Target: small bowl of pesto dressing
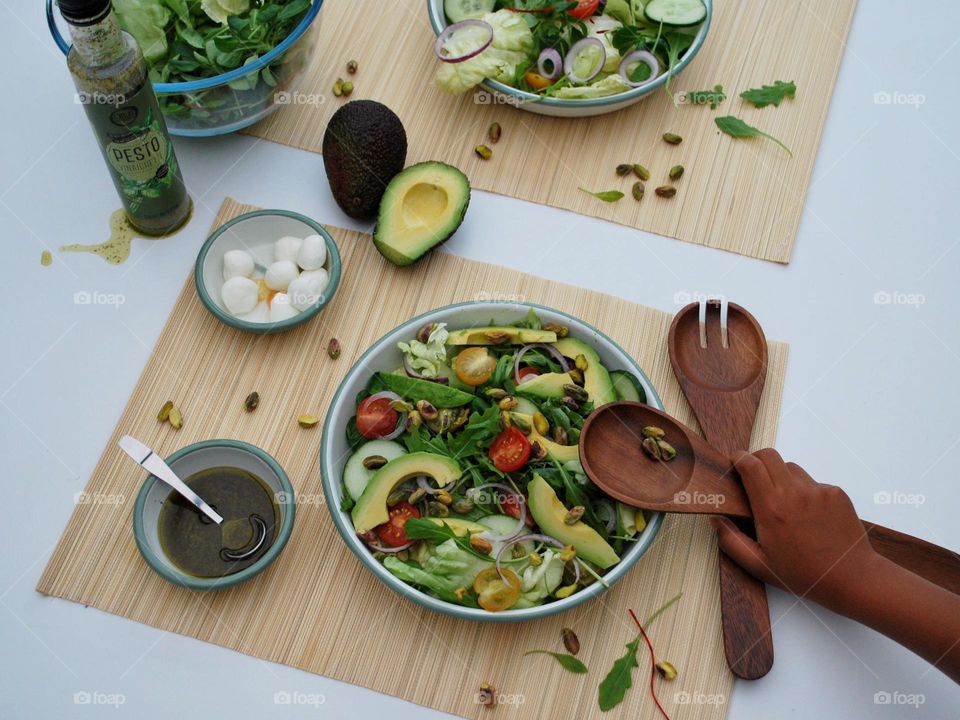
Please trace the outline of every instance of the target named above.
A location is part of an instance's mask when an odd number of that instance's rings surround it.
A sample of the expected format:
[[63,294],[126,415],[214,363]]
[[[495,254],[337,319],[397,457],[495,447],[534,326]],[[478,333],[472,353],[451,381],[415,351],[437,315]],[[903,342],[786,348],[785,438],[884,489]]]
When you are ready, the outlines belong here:
[[138,548],[149,566],[163,578],[174,584],[201,591],[225,588],[244,582],[266,569],[281,552],[292,532],[295,514],[294,491],[286,474],[274,458],[259,448],[239,440],[217,439],[191,444],[165,459],[170,468],[223,517],[223,523],[217,525],[152,474],[144,482],[138,495],[133,514],[134,535]]

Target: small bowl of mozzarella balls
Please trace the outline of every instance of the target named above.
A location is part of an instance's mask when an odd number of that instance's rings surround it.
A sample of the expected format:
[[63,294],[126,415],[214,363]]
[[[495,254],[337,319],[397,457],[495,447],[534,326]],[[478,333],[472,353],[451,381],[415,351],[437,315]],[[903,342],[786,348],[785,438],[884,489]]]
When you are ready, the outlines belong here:
[[197,258],[195,269],[195,283],[199,297],[210,312],[224,323],[238,329],[264,334],[287,331],[316,315],[332,298],[339,283],[341,267],[337,246],[325,229],[313,220],[297,213],[283,210],[262,210],[241,215],[220,226],[206,241]]

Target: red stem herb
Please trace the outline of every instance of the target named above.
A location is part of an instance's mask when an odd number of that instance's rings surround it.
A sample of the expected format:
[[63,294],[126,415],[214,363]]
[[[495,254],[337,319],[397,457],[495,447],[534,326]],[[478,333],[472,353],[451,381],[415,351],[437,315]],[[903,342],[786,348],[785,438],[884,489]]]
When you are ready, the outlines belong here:
[[632,609],[627,609],[630,615],[639,629],[645,641],[648,648],[651,662],[650,684],[649,684],[651,695],[658,709],[666,720],[670,720],[669,716],[661,704],[658,698],[655,687],[656,667],[656,660],[653,646],[645,630]]

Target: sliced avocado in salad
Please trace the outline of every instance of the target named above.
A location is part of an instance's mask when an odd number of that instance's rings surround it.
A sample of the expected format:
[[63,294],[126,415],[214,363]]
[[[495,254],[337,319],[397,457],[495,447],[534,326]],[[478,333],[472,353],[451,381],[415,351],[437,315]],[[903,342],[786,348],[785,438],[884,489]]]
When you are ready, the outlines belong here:
[[489,345],[551,343],[557,340],[556,333],[552,331],[508,326],[485,326],[451,331],[447,337],[446,344],[454,346],[469,345]]
[[458,169],[443,162],[423,162],[411,166],[396,174],[386,187],[380,203],[377,223],[373,235],[374,246],[390,262],[399,266],[409,265],[450,238],[461,225],[469,204],[471,190],[468,178]]
[[490,528],[472,521],[464,519],[446,517],[448,518],[428,518],[434,523],[438,525],[445,525],[455,532],[453,533],[459,537],[487,532],[491,529]]
[[387,498],[396,486],[412,478],[423,475],[432,478],[436,486],[442,487],[460,478],[462,472],[459,464],[450,457],[426,452],[413,452],[390,461],[378,470],[370,480],[353,509],[351,515],[355,530],[359,534],[365,533],[389,520],[389,511],[387,505]]
[[607,569],[618,563],[620,558],[611,546],[592,528],[581,520],[571,525],[566,522],[568,510],[557,496],[553,488],[539,475],[535,474],[527,486],[530,511],[534,519],[545,533],[568,545],[575,546],[578,556],[595,564],[603,569]]
[[516,392],[521,395],[526,395],[541,398],[562,398],[565,393],[563,386],[574,383],[572,376],[567,372],[552,372],[538,375],[517,386]]
[[392,373],[379,373],[378,376],[385,386],[391,391],[410,401],[426,400],[437,408],[450,408],[462,406],[472,401],[474,396],[470,393],[435,382]]
[[[537,442],[544,448],[549,457],[561,463],[573,461],[579,461],[579,449],[578,445],[561,445],[550,439],[542,435],[535,429],[531,429],[529,436],[530,443]],[[532,413],[529,414],[515,411],[511,413],[511,417],[519,419],[526,426],[533,428],[533,420]],[[536,405],[533,410],[536,411]]]
[[587,367],[584,373],[584,387],[587,391],[590,401],[594,403],[595,408],[615,401],[618,397],[609,373],[603,365],[596,351],[588,344],[578,339],[568,337],[557,341],[553,346],[565,356],[574,359],[579,355],[583,355],[587,361]]

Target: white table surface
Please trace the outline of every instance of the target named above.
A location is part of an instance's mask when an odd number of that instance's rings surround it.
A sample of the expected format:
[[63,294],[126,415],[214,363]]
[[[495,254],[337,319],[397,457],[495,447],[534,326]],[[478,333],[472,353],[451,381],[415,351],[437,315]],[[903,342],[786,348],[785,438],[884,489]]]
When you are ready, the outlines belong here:
[[[96,242],[105,237],[107,217],[119,205],[60,55],[48,36],[38,2],[0,0],[0,46],[5,84],[0,192],[0,236],[7,254],[6,317],[0,364],[0,442],[8,507],[0,556],[0,644],[5,650],[0,682],[0,716],[5,718],[115,716],[150,718],[246,715],[259,712],[278,717],[440,717],[435,713],[383,695],[250,657],[36,593],[35,585],[145,363],[224,195],[257,205],[295,209],[325,222],[369,229],[348,220],[332,202],[319,156],[242,136],[176,143],[197,210],[188,228],[168,241],[136,241],[130,261],[111,267],[95,256],[57,254],[52,267],[40,267],[40,252],[70,242]],[[720,292],[753,310],[768,335],[791,344],[778,447],[822,481],[843,485],[863,516],[952,548],[960,548],[956,472],[960,459],[960,325],[957,307],[960,138],[958,82],[960,6],[951,0],[911,4],[863,0],[857,10],[804,212],[792,264],[782,267],[491,194],[475,191],[466,222],[444,250],[600,290],[673,313],[685,295]],[[766,679],[737,685],[729,701],[731,718],[960,718],[960,689],[911,653],[853,622],[770,591],[777,661]],[[81,291],[121,295],[120,306],[75,304],[72,296]],[[876,704],[877,692],[915,694],[917,705]],[[277,709],[277,693],[296,693],[294,705]],[[875,102],[877,92],[900,93],[889,105]],[[910,93],[921,103],[897,104]],[[119,710],[99,703],[123,699]]]

